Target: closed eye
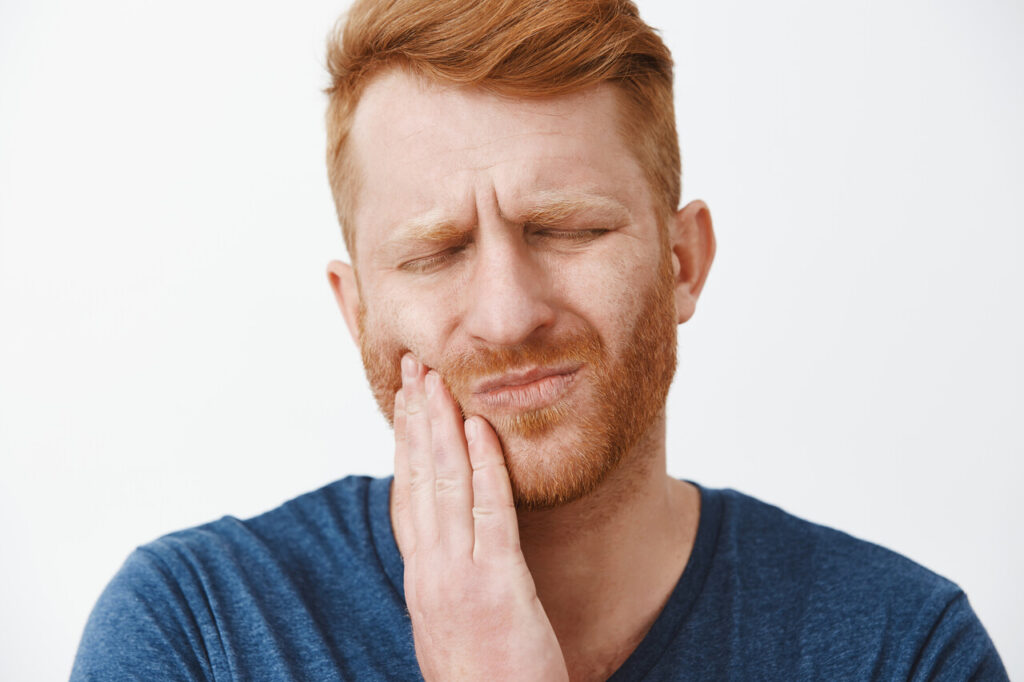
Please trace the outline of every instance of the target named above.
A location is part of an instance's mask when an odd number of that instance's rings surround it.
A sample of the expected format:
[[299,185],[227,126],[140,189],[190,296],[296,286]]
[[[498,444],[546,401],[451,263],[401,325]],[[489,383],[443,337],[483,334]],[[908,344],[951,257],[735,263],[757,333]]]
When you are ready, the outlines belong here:
[[610,231],[606,229],[563,230],[553,229],[541,229],[533,232],[532,234],[538,237],[562,240],[572,242],[583,242],[595,239]]
[[441,267],[458,257],[465,250],[466,244],[451,247],[430,255],[408,261],[398,266],[400,270],[416,273],[425,273]]

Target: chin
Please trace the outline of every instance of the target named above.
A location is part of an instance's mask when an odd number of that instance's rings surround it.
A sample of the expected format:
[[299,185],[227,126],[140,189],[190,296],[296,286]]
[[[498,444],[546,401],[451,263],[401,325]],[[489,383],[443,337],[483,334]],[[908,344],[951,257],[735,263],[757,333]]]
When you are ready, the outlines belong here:
[[623,453],[612,448],[609,441],[581,426],[562,423],[547,426],[543,433],[528,435],[498,433],[504,452],[516,508],[525,511],[552,509],[581,499],[596,490],[621,460]]

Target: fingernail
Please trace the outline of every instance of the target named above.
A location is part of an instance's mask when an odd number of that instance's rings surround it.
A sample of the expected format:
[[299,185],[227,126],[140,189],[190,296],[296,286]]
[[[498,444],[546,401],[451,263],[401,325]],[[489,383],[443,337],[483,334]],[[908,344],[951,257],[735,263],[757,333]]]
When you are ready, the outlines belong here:
[[414,379],[416,375],[416,363],[411,354],[406,354],[402,359],[402,368],[403,374],[406,379]]
[[439,379],[436,373],[431,371],[426,374],[426,388],[428,396],[433,396],[437,388]]
[[476,439],[477,435],[477,431],[478,427],[474,419],[469,419],[464,423],[466,438],[467,436],[467,442],[472,442]]

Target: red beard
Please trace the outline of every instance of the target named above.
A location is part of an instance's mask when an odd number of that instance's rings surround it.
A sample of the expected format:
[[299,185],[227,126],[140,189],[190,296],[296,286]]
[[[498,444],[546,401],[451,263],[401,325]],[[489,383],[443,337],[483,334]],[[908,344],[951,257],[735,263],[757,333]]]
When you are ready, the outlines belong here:
[[[482,379],[525,368],[583,364],[588,385],[576,387],[570,393],[584,395],[583,404],[571,404],[568,397],[538,409],[497,416],[480,415],[492,424],[502,444],[517,508],[530,510],[547,509],[579,499],[593,492],[622,461],[662,413],[676,365],[676,316],[670,251],[664,246],[658,276],[643,300],[643,304],[634,321],[631,339],[620,356],[612,358],[593,327],[556,339],[546,339],[505,348],[483,348],[447,356],[435,367],[466,417],[476,414],[464,407],[471,402],[471,387]],[[374,332],[366,323],[367,312],[361,308],[359,317],[362,358],[374,396],[388,421],[393,423],[394,395],[401,387],[400,359],[409,349],[392,337]],[[555,439],[560,428],[568,430],[570,437]]]

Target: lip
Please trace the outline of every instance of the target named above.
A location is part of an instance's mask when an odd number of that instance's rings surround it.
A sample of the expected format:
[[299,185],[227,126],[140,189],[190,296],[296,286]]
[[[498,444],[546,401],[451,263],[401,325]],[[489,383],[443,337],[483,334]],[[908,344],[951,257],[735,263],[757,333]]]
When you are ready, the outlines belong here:
[[473,395],[481,403],[489,408],[538,409],[554,402],[563,396],[574,383],[581,365],[558,367],[541,367],[523,371],[509,373],[482,382],[476,386]]

